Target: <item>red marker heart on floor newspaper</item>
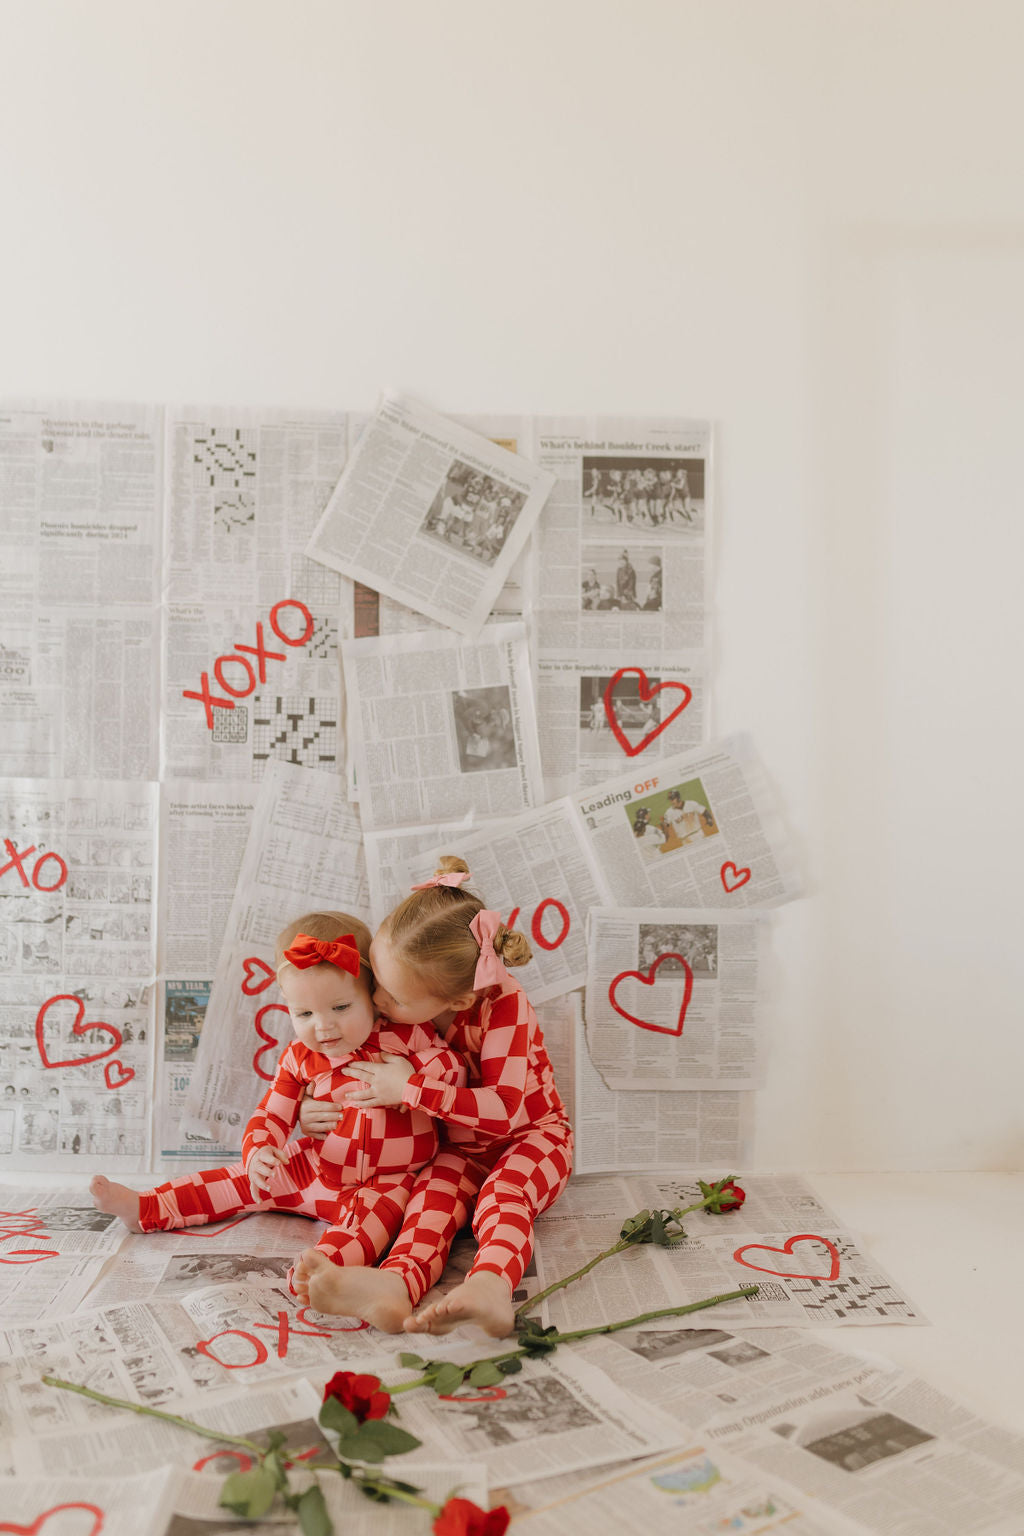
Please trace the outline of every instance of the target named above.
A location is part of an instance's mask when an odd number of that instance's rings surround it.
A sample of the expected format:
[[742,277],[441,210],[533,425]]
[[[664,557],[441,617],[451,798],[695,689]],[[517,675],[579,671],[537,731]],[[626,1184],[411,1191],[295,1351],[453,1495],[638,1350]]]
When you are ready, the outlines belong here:
[[[609,725],[623,751],[630,757],[638,755],[688,706],[692,698],[692,690],[683,682],[667,681],[651,685],[644,670],[639,667],[623,667],[618,670],[610,680],[603,693],[604,708]],[[619,724],[616,713],[616,702],[613,696],[615,687],[626,674],[636,674],[639,679],[639,698],[642,703],[646,703],[665,690],[672,689],[684,695],[681,702],[643,737],[636,745],[632,745]]]
[[254,1026],[258,1035],[266,1044],[258,1048],[253,1057],[252,1066],[257,1075],[268,1082],[273,1081],[274,1072],[265,1070],[261,1063],[261,1059],[268,1051],[278,1049],[283,1043],[266,1032],[262,1026],[262,1022],[266,1015],[275,1011],[281,1012],[288,1018],[288,1009],[284,1004],[271,1003],[263,1006],[257,1013],[254,1020]]
[[267,989],[275,979],[275,973],[267,963],[258,957],[250,956],[243,959],[243,966],[244,978],[241,984],[241,991],[245,994],[251,996],[257,995]]
[[[44,1068],[51,1069],[84,1064],[100,1060],[111,1055],[121,1047],[123,1038],[120,1030],[106,1023],[97,1021],[82,1023],[86,1007],[81,998],[73,994],[57,994],[45,1001],[40,1008],[35,1023],[35,1032],[38,1051]],[[86,1055],[60,1060],[51,1059],[47,1050],[44,1037],[44,1028],[48,1012],[55,1004],[71,1003],[75,1010],[75,1020],[72,1026],[72,1033],[78,1038],[93,1030],[102,1031],[113,1037],[113,1043],[105,1048]]]
[[[781,1249],[769,1245],[750,1243],[742,1246],[734,1252],[733,1257],[739,1263],[751,1269],[785,1278],[835,1280],[840,1272],[840,1255],[834,1244],[818,1234],[799,1234],[788,1239]],[[793,1256],[795,1246],[800,1243],[814,1243],[822,1245],[826,1249],[831,1261],[829,1271],[822,1274],[820,1267],[816,1270],[806,1271],[784,1270],[753,1262],[742,1255],[754,1251],[765,1254]],[[810,1261],[805,1258],[797,1261],[806,1264]],[[814,1254],[813,1258],[818,1259],[820,1255]]]
[[0,1521],[0,1533],[12,1533],[16,1536],[39,1536],[47,1522],[65,1512],[85,1512],[90,1518],[84,1520],[73,1516],[67,1519],[54,1521],[45,1536],[97,1536],[104,1524],[104,1512],[95,1505],[82,1503],[65,1503],[51,1508],[43,1512],[29,1525]]
[[[691,999],[693,986],[693,971],[683,955],[667,952],[658,956],[645,974],[638,971],[624,971],[613,979],[608,990],[609,1001],[615,1011],[639,1028],[676,1037],[681,1036],[688,1007]],[[670,1027],[659,1025],[640,1019],[618,1004],[614,995],[619,983],[629,978],[637,979],[644,986],[653,986],[656,972],[662,963],[671,959],[679,961],[685,973],[684,992],[676,1026]]]
[[131,1081],[135,1075],[134,1069],[125,1067],[119,1060],[115,1059],[105,1063],[104,1073],[107,1089],[116,1089]]
[[721,866],[720,876],[723,887],[727,893],[731,893],[749,882],[751,878],[751,870],[747,868],[739,868],[732,861],[728,861]]

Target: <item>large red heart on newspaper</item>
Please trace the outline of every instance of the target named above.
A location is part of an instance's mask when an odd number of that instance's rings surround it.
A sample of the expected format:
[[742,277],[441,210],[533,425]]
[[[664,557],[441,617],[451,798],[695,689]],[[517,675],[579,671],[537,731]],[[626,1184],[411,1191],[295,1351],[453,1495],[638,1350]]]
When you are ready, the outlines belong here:
[[[609,725],[620,746],[629,757],[639,755],[688,705],[692,698],[692,690],[683,682],[667,681],[651,685],[643,668],[633,666],[620,668],[610,680],[603,693],[604,708]],[[665,690],[672,689],[683,695],[681,702],[657,724],[635,745],[631,745],[617,718],[615,701],[613,695],[615,687],[624,676],[631,673],[639,677],[639,697],[641,702],[646,703]]]
[[72,1518],[55,1521],[45,1536],[97,1536],[104,1524],[104,1512],[95,1505],[82,1503],[65,1503],[51,1508],[40,1514],[30,1525],[8,1522],[0,1522],[0,1532],[13,1533],[17,1536],[37,1536],[51,1518],[67,1511],[83,1511],[91,1517],[88,1521]]
[[722,865],[720,872],[720,878],[726,893],[731,893],[749,882],[751,878],[751,870],[747,868],[739,868],[732,861],[728,861]]
[[[818,1234],[798,1234],[788,1239],[781,1249],[769,1245],[752,1243],[741,1246],[732,1254],[735,1260],[746,1267],[785,1278],[835,1280],[840,1272],[840,1255],[834,1244]],[[742,1256],[754,1250],[764,1254],[793,1256],[795,1245],[805,1242],[818,1243],[826,1249],[830,1257],[830,1268],[827,1274],[820,1271],[808,1272],[778,1269],[755,1263]]]
[[[121,1047],[123,1040],[122,1032],[114,1026],[98,1021],[86,1023],[82,1022],[85,1010],[84,1002],[74,994],[57,994],[45,1001],[40,1008],[35,1023],[35,1032],[38,1051],[44,1068],[51,1069],[84,1064],[100,1060],[111,1055]],[[72,1026],[72,1033],[79,1037],[93,1030],[103,1031],[113,1037],[113,1043],[104,1049],[95,1051],[91,1054],[63,1060],[53,1060],[49,1058],[44,1039],[44,1027],[48,1010],[55,1005],[64,1002],[73,1003],[76,1013],[75,1020]]]
[[[615,1011],[639,1028],[676,1037],[681,1036],[688,1007],[691,999],[693,986],[693,971],[683,955],[667,952],[656,958],[646,974],[636,971],[623,971],[613,979],[608,990],[609,1001]],[[629,1012],[618,1004],[614,995],[619,983],[629,978],[637,979],[642,985],[650,986],[654,985],[655,974],[662,963],[670,959],[678,960],[682,965],[685,973],[684,993],[676,1026],[670,1028],[642,1020]]]
[[257,995],[267,989],[275,979],[275,973],[267,963],[258,957],[250,956],[243,959],[243,966],[244,978],[241,984],[241,990],[244,994],[252,996]]
[[259,1077],[267,1081],[273,1081],[274,1074],[265,1070],[261,1063],[261,1058],[270,1050],[279,1048],[282,1042],[264,1030],[262,1022],[266,1015],[274,1011],[279,1011],[288,1016],[290,1011],[284,1004],[272,1003],[263,1006],[256,1014],[254,1024],[257,1034],[267,1043],[257,1049],[252,1060],[253,1069]]

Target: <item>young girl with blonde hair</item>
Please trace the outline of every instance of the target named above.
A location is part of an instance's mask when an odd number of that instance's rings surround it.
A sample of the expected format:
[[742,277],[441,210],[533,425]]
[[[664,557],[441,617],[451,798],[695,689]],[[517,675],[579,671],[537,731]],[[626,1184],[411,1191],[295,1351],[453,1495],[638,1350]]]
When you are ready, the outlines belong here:
[[[347,1104],[345,1091],[362,1085],[356,1075],[357,1066],[385,1059],[400,1061],[436,1092],[466,1081],[462,1061],[427,1027],[378,1019],[373,999],[375,983],[369,960],[370,931],[360,920],[341,912],[309,913],[286,927],[276,940],[277,978],[297,1037],[282,1051],[273,1082],[245,1129],[240,1163],[181,1176],[142,1194],[97,1175],[90,1187],[97,1208],[118,1216],[135,1231],[172,1230],[266,1209],[291,1211],[330,1222],[315,1249],[330,1266],[373,1264],[398,1231],[419,1170],[435,1155],[438,1143],[436,1123],[426,1112]],[[318,1142],[308,1136],[289,1142],[306,1091],[330,1107],[328,1135]]]
[[[531,957],[529,942],[462,886],[470,876],[463,860],[445,856],[434,878],[419,885],[384,921],[370,946],[377,981],[376,1004],[389,1018],[409,1024],[431,1022],[468,1064],[468,1087],[437,1086],[404,1059],[353,1067],[365,1086],[348,1094],[350,1102],[376,1106],[401,1104],[443,1120],[447,1143],[417,1179],[402,1228],[388,1257],[378,1269],[342,1271],[328,1267],[312,1250],[302,1255],[295,1286],[320,1311],[359,1316],[385,1330],[443,1332],[460,1323],[475,1323],[496,1337],[510,1332],[515,1318],[512,1297],[532,1252],[534,1219],[563,1191],[572,1168],[572,1135],[533,1008],[506,966],[524,965]],[[413,1318],[412,1307],[440,1277],[451,1243],[479,1189],[473,1225],[479,1247],[467,1280]]]

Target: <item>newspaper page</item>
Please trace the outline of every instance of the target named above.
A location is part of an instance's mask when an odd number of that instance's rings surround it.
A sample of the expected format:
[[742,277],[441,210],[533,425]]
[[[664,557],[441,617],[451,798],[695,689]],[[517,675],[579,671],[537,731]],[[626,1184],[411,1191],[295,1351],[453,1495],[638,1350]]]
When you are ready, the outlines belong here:
[[[89,1295],[89,1306],[97,1308],[124,1302],[178,1299],[201,1287],[229,1284],[251,1287],[287,1284],[288,1272],[301,1246],[316,1243],[326,1224],[299,1224],[291,1213],[264,1211],[209,1225],[162,1232],[128,1235]],[[209,1166],[218,1166],[214,1157]]]
[[586,1035],[591,1060],[609,1088],[656,1092],[759,1087],[763,1077],[757,1009],[766,932],[765,916],[754,913],[726,913],[677,908],[616,909],[593,909],[589,915],[588,972],[585,999]]
[[880,1380],[868,1365],[808,1389],[767,1394],[757,1404],[724,1413],[705,1428],[707,1443],[738,1453],[769,1477],[783,1476],[836,1512],[861,1523],[868,1531],[896,1536],[924,1530],[939,1536],[1016,1536],[1024,1527],[1024,1438],[990,1425],[925,1381],[899,1370]]
[[527,934],[533,945],[533,959],[514,973],[534,1005],[583,985],[586,968],[585,916],[592,907],[606,904],[609,894],[572,811],[571,801],[564,799],[462,838],[461,843],[417,854],[404,866],[405,885],[425,879],[436,870],[438,857],[446,853],[461,856],[470,867],[472,889],[493,910],[501,911],[505,925]]
[[0,1313],[8,1324],[42,1321],[78,1310],[103,1267],[126,1239],[125,1229],[117,1219],[95,1210],[83,1186],[76,1189],[5,1187],[0,1190]]
[[75,1475],[55,1479],[49,1475],[42,1480],[0,1477],[0,1506],[6,1523],[0,1529],[26,1536],[84,1536],[153,1536],[172,1536],[167,1525],[167,1514],[178,1475],[170,1468],[117,1477],[84,1474],[79,1469]]
[[[449,851],[460,849],[466,838],[476,833],[478,825],[471,814],[460,822],[434,822],[426,825],[365,832],[363,841],[372,927],[376,928],[384,919],[409,893],[410,888],[405,869],[419,854],[439,848]],[[493,825],[505,825],[503,820]]]
[[712,1090],[689,1092],[610,1089],[591,1061],[582,1022],[578,1023],[575,1050],[575,1171],[579,1174],[608,1173],[626,1169],[639,1170],[675,1169],[697,1165],[731,1168],[750,1164],[754,1137],[755,1096],[748,1091]]
[[353,640],[342,646],[361,818],[368,829],[453,820],[472,812],[484,817],[510,816],[544,800],[532,681],[525,626],[515,623],[490,626],[480,641],[468,641],[448,632],[408,634],[381,640]]
[[679,1318],[680,1326],[658,1331],[643,1326],[584,1341],[580,1347],[585,1357],[624,1389],[653,1402],[691,1432],[697,1432],[726,1411],[734,1416],[740,1408],[765,1396],[811,1390],[866,1363],[798,1330],[763,1328],[744,1330],[716,1326],[717,1314],[713,1310],[701,1315]]
[[711,429],[707,422],[614,419],[562,420],[547,418],[535,422],[537,462],[556,477],[533,547],[537,579],[537,637],[540,653],[566,658],[593,651],[611,652],[621,658],[645,649],[661,657],[705,647],[709,580],[707,540],[711,516]]
[[[422,1447],[402,1457],[403,1475],[414,1481],[417,1460],[436,1460],[448,1453],[484,1465],[490,1482],[511,1485],[545,1475],[561,1474],[678,1445],[679,1425],[652,1406],[618,1388],[604,1374],[568,1349],[538,1360],[524,1359],[522,1372],[504,1378],[501,1386],[483,1389],[462,1386],[455,1395],[439,1397],[428,1390],[404,1394],[399,1400],[401,1425],[422,1440]],[[390,1366],[383,1360],[365,1367],[391,1384],[415,1378],[416,1370]],[[482,1356],[479,1343],[459,1353],[467,1361]]]
[[702,907],[772,906],[792,899],[800,893],[792,855],[761,766],[746,738],[734,735],[657,764],[654,773],[646,768],[625,772],[571,798],[584,825],[591,848],[607,882],[621,904],[640,907],[664,905]]
[[169,411],[167,423],[167,515],[164,551],[164,775],[204,780],[260,778],[268,761],[280,759],[335,774],[343,771],[344,755],[338,650],[341,591],[338,575],[304,556],[304,547],[343,469],[346,450],[346,416],[332,413],[189,406]]
[[0,475],[3,481],[0,521],[4,557],[0,574],[0,774],[48,778],[154,779],[158,760],[159,574],[162,495],[162,408],[121,404],[33,402],[0,408]]
[[546,795],[550,800],[600,782],[632,760],[642,760],[644,774],[655,764],[697,746],[707,735],[708,696],[706,660],[702,652],[673,653],[671,660],[648,651],[630,653],[632,666],[621,666],[621,654],[606,650],[587,657],[540,655],[537,668],[537,709]]
[[17,779],[0,781],[0,820],[5,852],[0,878],[0,1078],[0,1158],[37,1170],[78,1164],[82,1168],[105,1167],[114,1159],[123,1171],[144,1167],[148,1149],[150,1064],[153,1041],[153,983],[156,955],[153,897],[157,836],[157,787],[153,783]]
[[[596,1278],[587,1275],[545,1302],[545,1320],[567,1329],[620,1319],[671,1306],[688,1304],[756,1283],[758,1294],[716,1306],[706,1321],[716,1327],[873,1325],[881,1323],[918,1324],[927,1321],[910,1299],[798,1176],[740,1175],[747,1199],[743,1206],[718,1215],[696,1210],[685,1218],[686,1241],[673,1248],[635,1247],[600,1266]],[[630,1176],[574,1178],[552,1209],[537,1219],[537,1241],[543,1287],[617,1241],[623,1221],[640,1210],[685,1208],[702,1199],[697,1178],[686,1174],[638,1173]],[[669,1331],[681,1325],[675,1318],[651,1319],[648,1328]],[[701,1173],[706,1182],[732,1171],[720,1165]]]
[[[84,1466],[102,1466],[109,1475],[120,1476],[169,1464],[201,1473],[228,1475],[231,1470],[243,1469],[238,1449],[190,1435],[165,1421],[108,1408],[105,1413],[70,1428],[13,1437],[9,1453],[18,1476],[67,1475]],[[255,1386],[178,1405],[181,1414],[208,1428],[264,1444],[274,1429],[288,1434],[288,1443],[304,1459],[314,1462],[334,1459],[333,1448],[317,1422],[321,1395],[303,1378]],[[44,1388],[47,1396],[60,1390]]]
[[363,432],[306,550],[311,557],[468,636],[476,637],[537,520],[553,482],[551,474],[479,434],[408,399],[387,398]]
[[159,1032],[154,1109],[154,1166],[169,1170],[219,1161],[214,1140],[180,1125],[220,949],[223,942],[259,787],[250,781],[232,781],[215,785],[181,781],[161,785],[160,924],[161,981],[157,999]]
[[273,1076],[280,1050],[292,1037],[288,1013],[276,988],[274,944],[277,934],[292,920],[310,910],[338,910],[365,921],[369,913],[359,817],[345,798],[343,781],[336,776],[312,775],[301,767],[276,761],[269,765],[260,787],[213,984],[205,1009],[182,1119],[183,1132],[212,1137],[221,1150],[237,1154],[245,1124]]
[[[699,1444],[655,1457],[607,1467],[599,1473],[582,1473],[568,1479],[547,1479],[508,1491],[514,1501],[515,1529],[525,1536],[621,1536],[621,1532],[642,1530],[650,1536],[719,1536],[728,1531],[789,1536],[863,1536],[865,1527],[849,1523],[778,1476],[769,1476],[725,1450]],[[497,1502],[506,1502],[504,1489],[493,1494]]]

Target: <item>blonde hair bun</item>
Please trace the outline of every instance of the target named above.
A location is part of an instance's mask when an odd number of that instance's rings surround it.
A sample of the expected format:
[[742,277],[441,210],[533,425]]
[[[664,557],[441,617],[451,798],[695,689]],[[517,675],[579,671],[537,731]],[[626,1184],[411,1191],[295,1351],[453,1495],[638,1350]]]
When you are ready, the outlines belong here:
[[527,964],[532,957],[532,948],[526,936],[516,930],[510,930],[502,927],[495,936],[494,947],[505,967],[516,967]]
[[440,857],[438,866],[435,871],[436,875],[463,873],[470,873],[468,864],[462,859],[456,856],[446,855]]

